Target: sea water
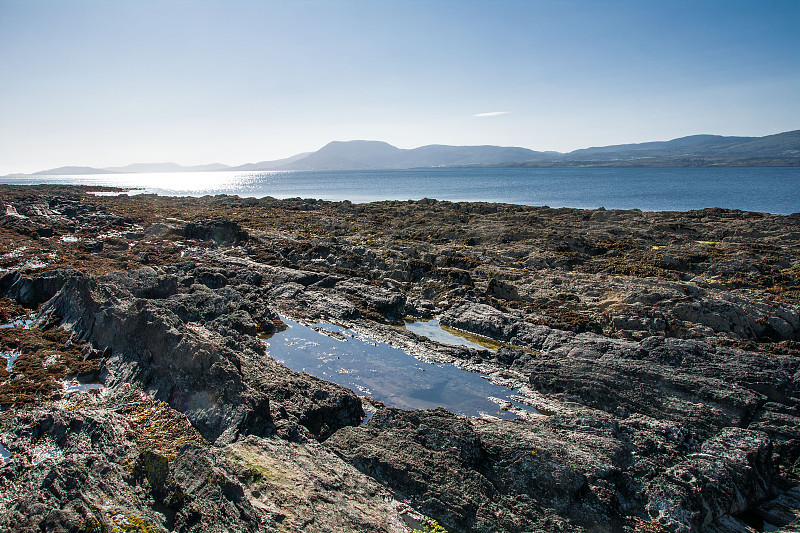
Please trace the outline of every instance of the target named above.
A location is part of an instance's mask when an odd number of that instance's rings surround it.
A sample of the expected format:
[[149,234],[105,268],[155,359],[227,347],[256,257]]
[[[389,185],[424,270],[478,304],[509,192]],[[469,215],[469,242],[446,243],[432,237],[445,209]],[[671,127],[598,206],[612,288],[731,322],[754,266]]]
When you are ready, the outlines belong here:
[[800,212],[800,167],[754,167],[750,168],[574,168],[538,169],[437,168],[402,170],[319,171],[205,172],[6,177],[0,178],[0,183],[24,184],[45,183],[115,186],[164,195],[180,195],[195,196],[227,194],[245,197],[310,198],[339,201],[361,202],[431,198],[439,200],[499,202],[538,206],[585,208],[638,209],[649,211],[675,210],[679,211],[715,207],[784,214]]

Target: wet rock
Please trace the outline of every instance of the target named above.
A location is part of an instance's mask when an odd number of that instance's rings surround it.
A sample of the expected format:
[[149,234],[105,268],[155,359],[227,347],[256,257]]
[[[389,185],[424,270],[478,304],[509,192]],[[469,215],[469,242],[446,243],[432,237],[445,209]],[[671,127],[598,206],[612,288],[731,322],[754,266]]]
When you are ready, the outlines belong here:
[[163,239],[168,238],[172,238],[181,235],[181,227],[176,224],[159,222],[152,224],[146,228],[144,235],[148,237],[154,237]]
[[324,320],[351,320],[360,318],[361,314],[352,301],[341,295],[310,290],[306,290],[304,286],[297,283],[285,283],[272,287],[268,287],[268,295],[276,304],[288,310],[293,311],[302,316],[308,316]]
[[526,323],[520,317],[477,304],[465,304],[451,309],[439,319],[444,323],[541,352],[522,360],[522,353],[505,350],[497,354],[496,359],[500,363],[530,372],[530,384],[540,392],[625,417],[637,413],[661,420],[670,420],[687,429],[692,437],[686,444],[690,449],[728,426],[745,427],[766,431],[778,444],[780,452],[775,459],[780,468],[793,469],[800,452],[798,434],[791,429],[796,416],[799,359],[791,356],[772,356],[714,347],[701,342],[653,336],[638,342],[623,341],[592,334],[572,334]]
[[[445,281],[465,286],[471,286],[474,284],[469,271],[458,268],[439,268],[435,271],[436,277],[437,277]],[[446,261],[445,264],[450,264],[450,261]]]
[[567,358],[558,353],[537,357],[531,364],[531,383],[537,390],[550,394],[556,394],[608,412],[640,413],[659,419],[673,420],[692,429],[704,438],[727,426],[738,426],[749,423],[765,399],[762,395],[722,379],[701,376],[695,373],[678,371],[673,367],[664,368],[636,358],[619,357],[609,353],[602,356],[595,351],[582,351],[577,347],[571,349]]
[[210,440],[214,440],[230,427],[236,431],[244,424],[250,412],[257,410],[255,416],[263,426],[269,419],[267,400],[248,390],[230,355],[217,349],[213,342],[198,335],[186,335],[178,317],[157,300],[131,297],[126,298],[124,287],[91,279],[71,280],[43,311],[44,316],[53,315],[61,317],[63,326],[79,335],[100,345],[113,347],[114,355],[106,363],[106,383],[137,382],[150,389],[161,399],[170,401],[186,412]]
[[800,465],[800,450],[796,444],[800,439],[800,412],[795,400],[790,405],[780,404],[772,402],[765,403],[748,426],[751,429],[761,431],[769,435],[772,441],[773,449],[773,462],[778,470],[783,474],[794,479]]
[[672,312],[677,319],[696,323],[710,328],[715,332],[732,333],[741,338],[758,340],[762,339],[776,341],[798,339],[800,335],[800,316],[794,306],[756,302],[748,302],[732,296],[722,299],[708,299],[698,302],[679,303],[673,307]]
[[247,488],[254,505],[264,510],[267,516],[264,529],[350,532],[355,533],[366,531],[404,533],[408,531],[398,511],[408,508],[396,500],[396,496],[372,479],[362,474],[327,449],[313,442],[304,444],[288,443],[279,440],[249,437],[245,440],[228,446],[222,450],[225,462]]
[[195,282],[201,284],[211,289],[218,289],[228,284],[228,280],[224,274],[220,269],[199,269],[195,274]]

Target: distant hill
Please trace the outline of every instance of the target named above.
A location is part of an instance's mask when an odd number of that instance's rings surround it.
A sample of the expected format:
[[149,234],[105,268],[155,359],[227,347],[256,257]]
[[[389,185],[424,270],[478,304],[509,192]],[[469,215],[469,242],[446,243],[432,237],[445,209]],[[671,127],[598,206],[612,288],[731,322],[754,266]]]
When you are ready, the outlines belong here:
[[346,142],[338,141],[331,142],[316,152],[283,167],[288,170],[353,170],[376,169],[396,169],[430,167],[481,165],[553,158],[556,152],[539,152],[519,147],[430,145],[412,149],[401,149],[380,141],[355,140]]
[[743,158],[704,156],[688,156],[684,157],[647,157],[618,160],[567,160],[531,161],[507,164],[485,165],[478,165],[477,168],[691,168],[714,167],[800,167],[800,157],[783,157]]
[[400,169],[442,167],[692,167],[719,166],[800,166],[800,129],[762,137],[741,137],[710,135],[694,135],[670,140],[587,148],[565,153],[546,151],[536,151],[521,147],[428,145],[412,149],[401,149],[381,141],[356,140],[331,142],[315,152],[307,152],[283,159],[253,163],[232,167],[219,163],[195,166],[182,166],[175,163],[138,163],[125,166],[100,169],[89,167],[64,167],[38,172],[34,175],[207,171],[226,170],[240,171],[279,170],[341,170]]
[[462,166],[480,164],[494,164],[508,162],[528,160],[548,160],[559,156],[559,152],[538,152],[524,148],[514,147],[482,146],[461,146],[430,145],[406,151],[401,164],[406,167],[451,166]]
[[796,158],[800,157],[800,130],[786,132],[752,139],[747,141],[735,144],[717,150],[712,154],[703,154],[706,155],[714,155],[728,157],[757,157],[788,158]]
[[666,141],[662,141],[588,148],[576,150],[563,155],[562,160],[623,160],[647,157],[675,157],[705,154],[711,151],[722,149],[756,139],[752,137],[728,137],[712,135],[695,135]]
[[169,163],[136,163],[121,167],[108,167],[103,170],[122,173],[142,173],[177,172],[184,171],[183,167],[175,163],[167,162]]
[[584,167],[596,166],[653,167],[752,166],[800,166],[800,130],[762,137],[740,137],[709,135],[696,135],[670,140],[582,149],[567,153],[535,151],[520,147],[430,145],[412,149],[401,149],[380,141],[333,141],[316,152],[274,168],[289,170],[342,170],[391,169],[470,166],[475,167]]
[[64,166],[56,168],[33,173],[33,175],[83,175],[94,174],[117,173],[115,172],[91,167],[77,166]]
[[761,160],[768,158],[800,158],[800,130],[797,130],[763,137],[729,137],[710,135],[697,135],[680,138],[669,141],[621,145],[582,149],[565,154],[558,159],[562,161],[629,161],[650,158],[674,159],[679,158],[715,158],[719,164],[725,158]]
[[374,141],[355,140],[346,142],[334,141],[328,144],[319,150],[308,155],[283,167],[290,170],[346,170],[384,168],[394,168],[394,161],[402,151],[386,142]]

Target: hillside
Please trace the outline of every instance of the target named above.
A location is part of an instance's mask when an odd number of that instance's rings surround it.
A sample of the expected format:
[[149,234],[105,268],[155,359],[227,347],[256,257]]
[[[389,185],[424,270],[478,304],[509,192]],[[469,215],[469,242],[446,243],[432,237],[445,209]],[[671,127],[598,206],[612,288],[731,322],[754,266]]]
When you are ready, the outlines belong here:
[[316,152],[290,162],[268,168],[290,170],[335,170],[402,169],[450,166],[535,167],[621,166],[648,167],[756,166],[800,166],[800,130],[762,137],[740,137],[709,135],[694,135],[671,140],[588,148],[565,153],[536,151],[520,147],[428,145],[413,149],[401,149],[380,141],[333,141]]
[[773,158],[800,158],[800,130],[762,137],[728,137],[712,135],[697,135],[674,139],[670,141],[620,145],[582,149],[565,154],[559,159],[563,161],[626,161],[647,158],[731,158],[740,159]]
[[99,169],[91,167],[79,166],[64,166],[56,168],[37,172],[32,175],[78,175],[93,174],[116,173],[105,169]]
[[547,160],[560,154],[553,152],[540,152],[518,147],[429,145],[413,149],[401,149],[380,141],[366,141],[359,140],[344,142],[336,141],[330,143],[318,151],[285,167],[288,170],[345,170],[368,169],[397,169],[454,166],[481,165],[533,160]]
[[573,160],[621,160],[645,157],[667,157],[688,156],[708,153],[718,149],[723,149],[755,139],[751,137],[728,137],[712,135],[693,135],[672,140],[589,148],[576,150],[564,155],[562,159]]

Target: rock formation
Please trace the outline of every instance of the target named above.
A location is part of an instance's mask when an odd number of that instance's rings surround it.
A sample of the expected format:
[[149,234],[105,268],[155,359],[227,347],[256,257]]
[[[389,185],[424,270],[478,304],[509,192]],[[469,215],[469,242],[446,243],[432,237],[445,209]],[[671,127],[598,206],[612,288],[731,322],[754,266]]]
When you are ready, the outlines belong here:
[[[450,532],[599,531],[748,532],[775,526],[800,531],[800,410],[800,253],[800,218],[714,209],[684,213],[558,209],[428,200],[359,205],[302,200],[91,195],[79,187],[1,187],[0,308],[0,351],[9,363],[0,372],[0,531],[405,531],[434,518]],[[297,320],[333,322],[427,360],[452,363],[518,389],[522,400],[542,413],[509,420],[464,417],[441,409],[407,411],[379,404],[338,385],[287,368],[271,358],[261,338],[283,329],[281,314]],[[442,345],[394,325],[408,317],[438,317],[441,325],[492,340],[495,351]]]

